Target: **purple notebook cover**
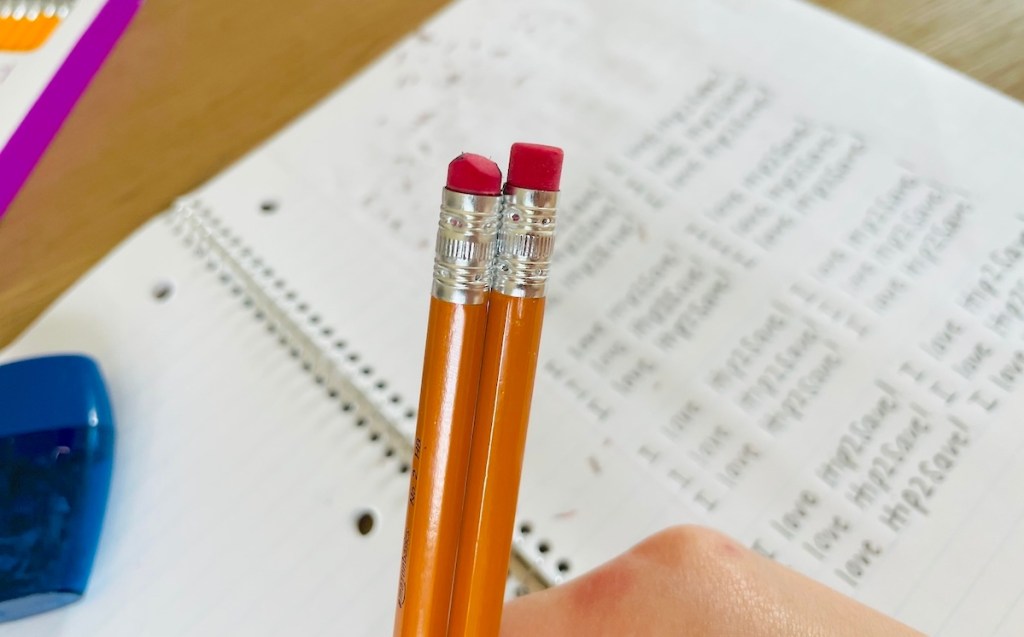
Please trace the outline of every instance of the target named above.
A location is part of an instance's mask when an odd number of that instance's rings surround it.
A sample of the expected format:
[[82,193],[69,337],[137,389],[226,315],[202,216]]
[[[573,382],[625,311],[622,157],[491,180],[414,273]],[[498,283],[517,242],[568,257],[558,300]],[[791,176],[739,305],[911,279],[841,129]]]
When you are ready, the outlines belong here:
[[0,149],[0,219],[63,122],[137,11],[141,0],[109,0],[76,44],[4,148]]

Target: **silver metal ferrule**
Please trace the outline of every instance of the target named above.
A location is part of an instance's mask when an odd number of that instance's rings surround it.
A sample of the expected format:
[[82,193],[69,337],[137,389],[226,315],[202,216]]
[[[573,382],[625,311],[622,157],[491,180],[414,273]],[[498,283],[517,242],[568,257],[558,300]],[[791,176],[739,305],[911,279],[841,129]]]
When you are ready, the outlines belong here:
[[489,290],[494,257],[501,197],[463,194],[444,188],[443,192],[436,246],[432,294],[436,298],[450,302],[469,305],[485,304]]
[[505,192],[498,235],[493,284],[493,289],[509,296],[531,298],[544,297],[554,245],[558,192],[514,188],[508,187]]

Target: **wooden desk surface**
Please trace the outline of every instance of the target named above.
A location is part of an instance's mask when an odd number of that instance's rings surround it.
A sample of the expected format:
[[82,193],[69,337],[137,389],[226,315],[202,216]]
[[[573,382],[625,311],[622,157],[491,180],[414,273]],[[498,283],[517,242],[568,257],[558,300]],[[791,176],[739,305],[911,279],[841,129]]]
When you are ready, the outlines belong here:
[[[0,346],[7,344],[57,296],[122,239],[152,215],[165,209],[175,196],[195,188],[327,94],[442,6],[446,0],[296,0],[286,3],[269,0],[247,0],[241,12],[236,4],[195,0],[147,0],[133,25],[91,86],[0,225]],[[814,0],[815,2],[903,42],[1018,99],[1024,99],[1024,3],[1019,0]]]

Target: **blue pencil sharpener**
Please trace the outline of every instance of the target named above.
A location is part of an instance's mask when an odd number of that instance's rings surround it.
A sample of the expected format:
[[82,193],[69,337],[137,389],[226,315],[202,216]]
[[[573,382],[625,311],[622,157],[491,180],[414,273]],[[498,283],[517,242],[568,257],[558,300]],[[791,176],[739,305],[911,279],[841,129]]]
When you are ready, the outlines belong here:
[[111,478],[115,427],[107,393],[98,365],[86,356],[63,355],[22,360],[0,366],[0,623],[59,608],[80,598],[85,590],[98,543]]

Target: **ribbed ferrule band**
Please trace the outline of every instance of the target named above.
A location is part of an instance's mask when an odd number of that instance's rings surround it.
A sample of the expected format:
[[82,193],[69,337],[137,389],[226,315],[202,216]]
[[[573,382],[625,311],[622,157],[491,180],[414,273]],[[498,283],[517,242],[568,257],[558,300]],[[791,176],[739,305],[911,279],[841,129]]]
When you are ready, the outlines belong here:
[[493,283],[493,289],[509,296],[532,298],[545,296],[554,244],[556,225],[557,192],[541,191],[506,187],[498,233]]
[[436,298],[451,302],[472,305],[485,303],[490,285],[494,257],[501,197],[463,194],[444,188],[436,242],[432,295]]

